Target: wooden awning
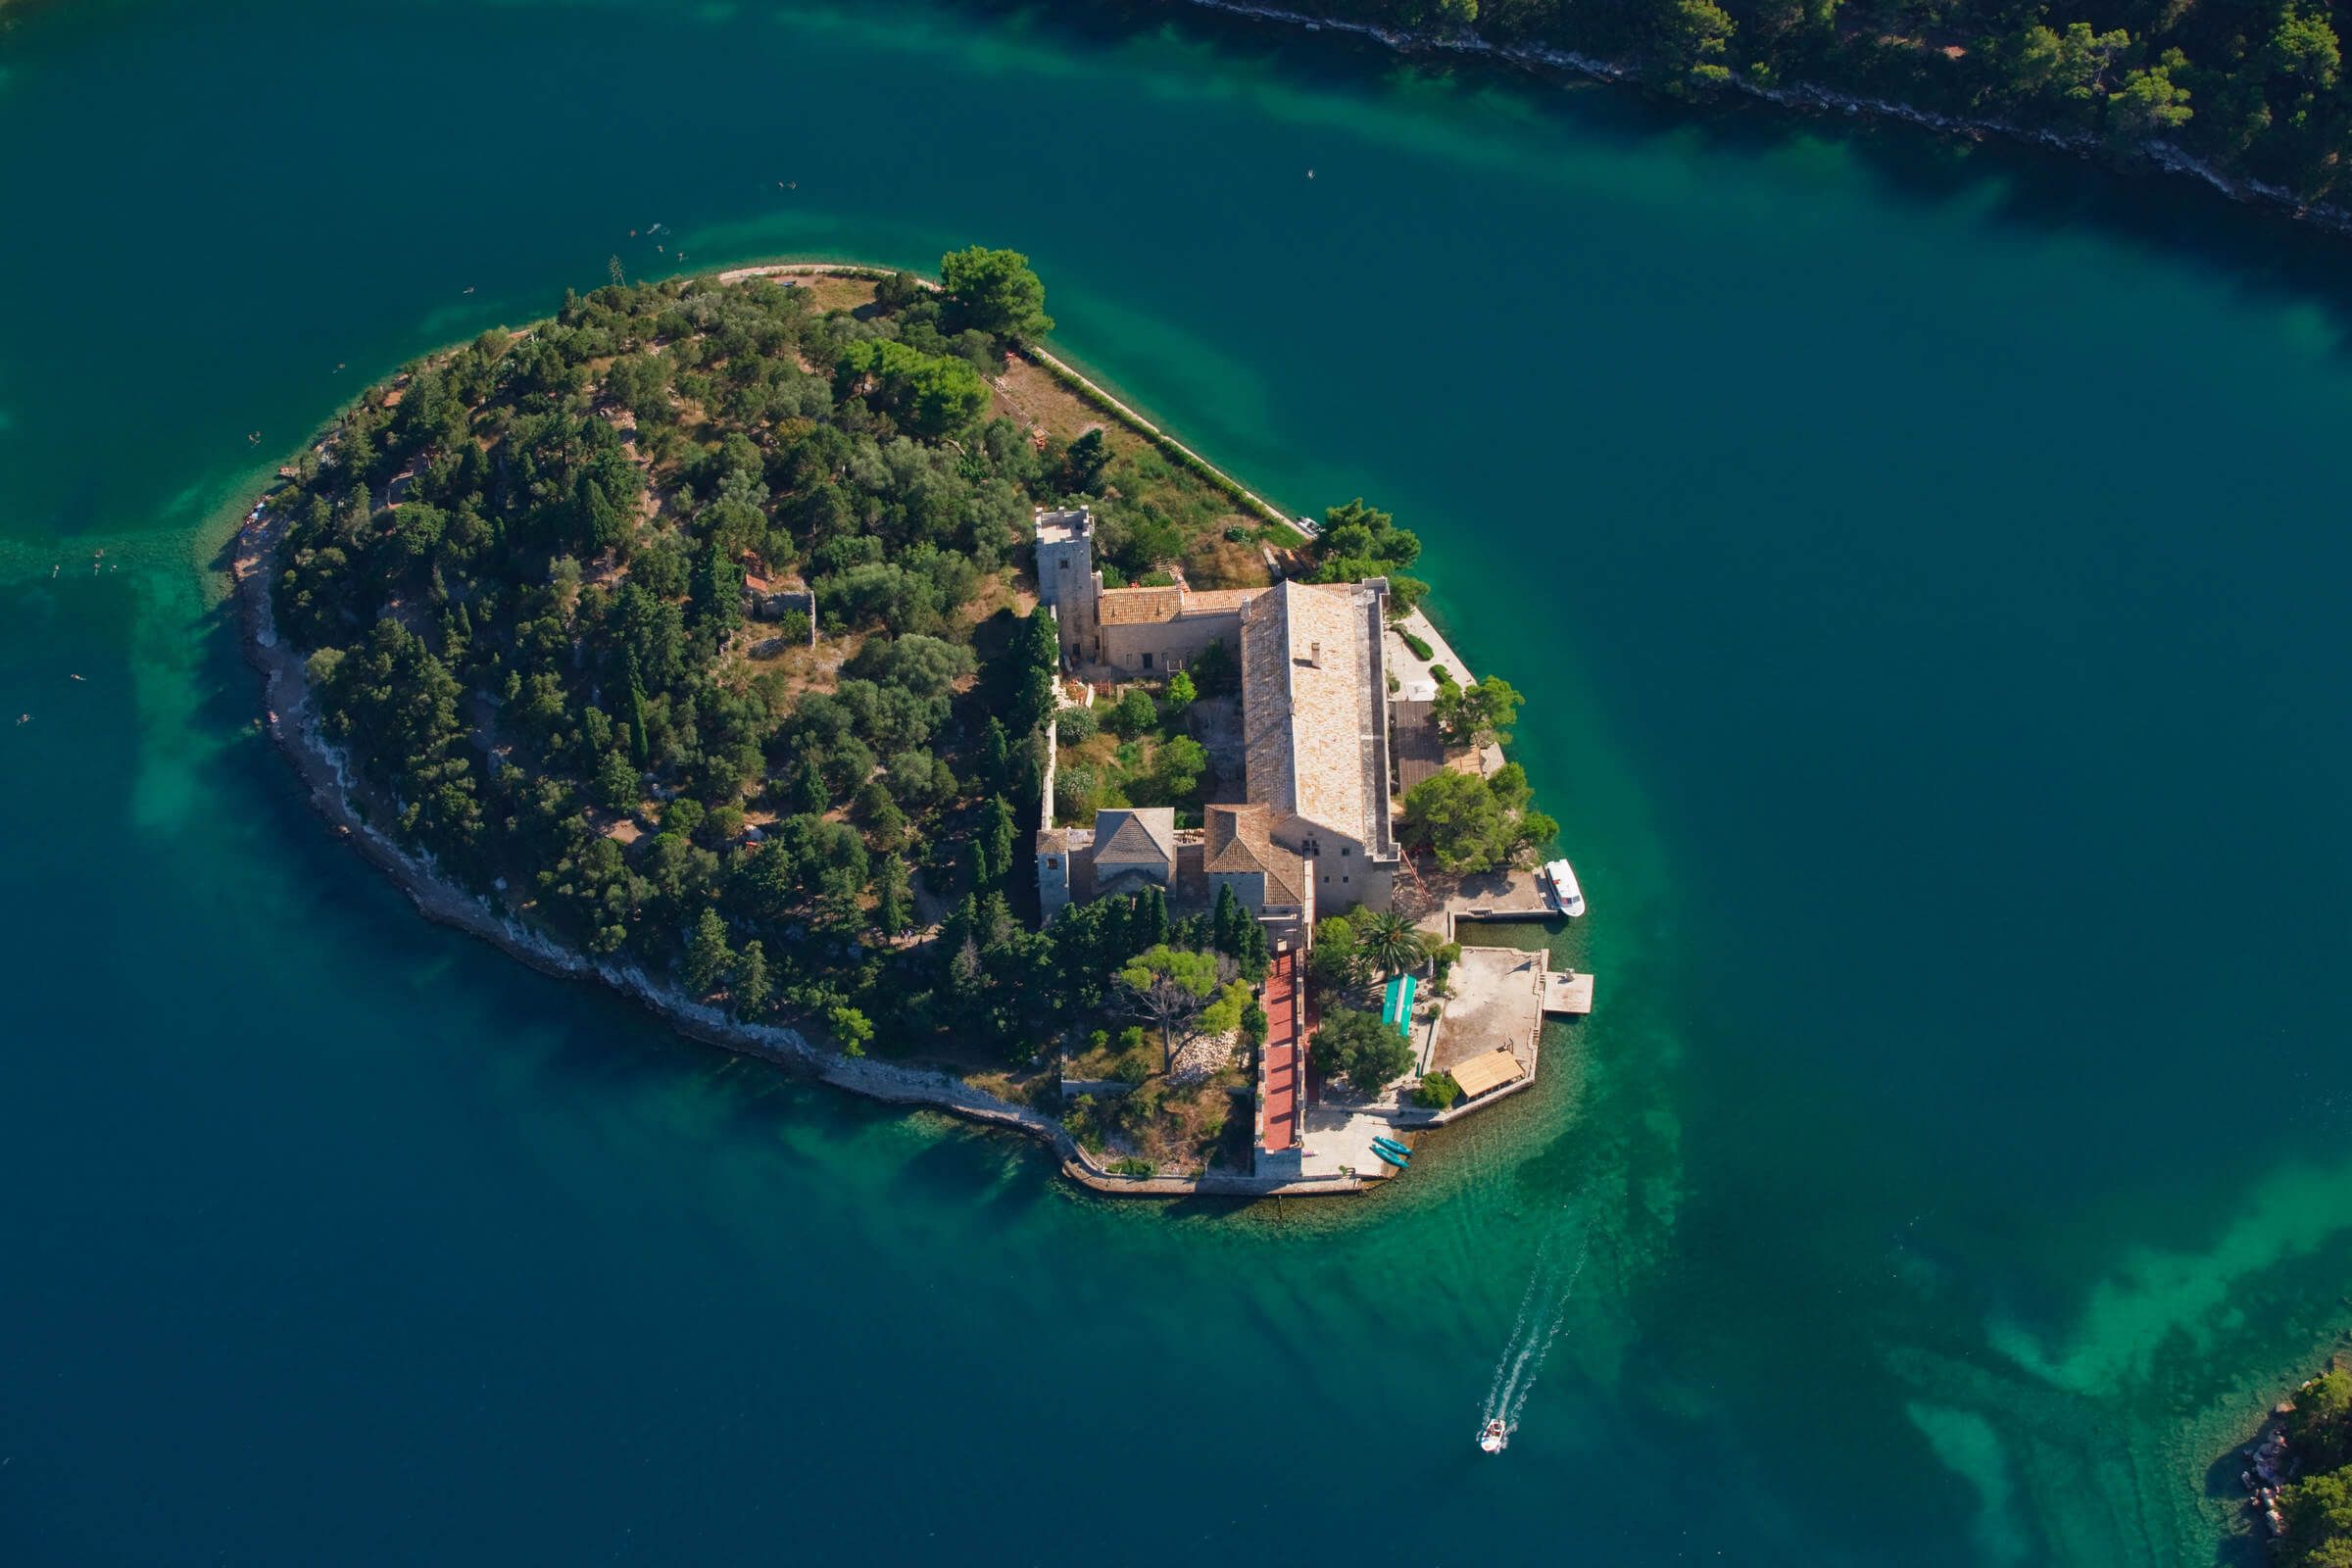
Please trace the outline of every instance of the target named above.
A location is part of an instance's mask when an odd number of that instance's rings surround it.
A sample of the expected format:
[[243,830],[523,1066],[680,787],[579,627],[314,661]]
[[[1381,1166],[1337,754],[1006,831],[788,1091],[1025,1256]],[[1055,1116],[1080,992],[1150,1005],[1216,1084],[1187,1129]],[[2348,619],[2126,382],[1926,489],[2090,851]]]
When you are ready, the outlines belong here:
[[1468,1059],[1449,1068],[1450,1074],[1466,1099],[1471,1099],[1516,1081],[1525,1075],[1525,1070],[1508,1051],[1497,1050]]

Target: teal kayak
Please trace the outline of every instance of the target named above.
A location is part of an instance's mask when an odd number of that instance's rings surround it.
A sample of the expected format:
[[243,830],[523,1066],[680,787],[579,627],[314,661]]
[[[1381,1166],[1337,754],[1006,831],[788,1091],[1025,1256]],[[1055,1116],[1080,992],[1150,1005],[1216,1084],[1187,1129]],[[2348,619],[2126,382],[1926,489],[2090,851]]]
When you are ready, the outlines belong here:
[[1383,1149],[1409,1158],[1410,1151],[1408,1147],[1396,1140],[1377,1135],[1372,1141],[1376,1149]]
[[1401,1170],[1409,1167],[1409,1155],[1394,1152],[1389,1149],[1375,1144],[1373,1151],[1376,1156],[1391,1165]]

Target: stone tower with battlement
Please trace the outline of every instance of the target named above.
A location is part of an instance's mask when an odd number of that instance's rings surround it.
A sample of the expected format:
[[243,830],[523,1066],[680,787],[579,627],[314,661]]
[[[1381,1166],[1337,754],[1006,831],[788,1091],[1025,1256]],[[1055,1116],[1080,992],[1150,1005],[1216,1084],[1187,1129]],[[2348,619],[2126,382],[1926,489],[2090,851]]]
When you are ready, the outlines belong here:
[[1040,601],[1054,608],[1059,622],[1063,658],[1074,664],[1097,658],[1102,580],[1093,559],[1093,519],[1088,510],[1051,511],[1040,509],[1034,518]]

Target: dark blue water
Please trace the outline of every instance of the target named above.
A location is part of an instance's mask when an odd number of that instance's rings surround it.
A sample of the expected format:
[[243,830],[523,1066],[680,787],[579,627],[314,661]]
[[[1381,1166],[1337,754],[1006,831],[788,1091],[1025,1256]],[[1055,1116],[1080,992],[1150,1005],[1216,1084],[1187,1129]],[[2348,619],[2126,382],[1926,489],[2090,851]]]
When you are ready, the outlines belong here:
[[[1845,138],[1495,77],[1415,75],[1355,45],[1131,13],[559,3],[153,4],[33,5],[0,40],[0,1548],[22,1562],[548,1560],[1176,1561],[1220,1554],[1483,1562],[2207,1563],[2220,1534],[2207,1462],[2345,1324],[2352,1199],[2334,1002],[2348,872],[2338,438],[2352,401],[2337,250],[2185,192],[1889,134]],[[1442,1139],[1396,1191],[1344,1207],[1119,1206],[1067,1190],[1030,1148],[823,1094],[673,1039],[633,1011],[432,927],[323,835],[251,724],[256,698],[206,567],[255,480],[365,381],[414,355],[604,281],[790,253],[920,265],[972,238],[1028,250],[1048,278],[1060,347],[1292,508],[1365,494],[1424,532],[1439,612],[1467,660],[1530,694],[1518,751],[1564,826],[1595,911],[1563,945],[1601,975],[1600,1010],[1551,1041],[1542,1089]],[[1471,1449],[1481,1400],[1514,1364],[1536,1384],[1503,1462]]]

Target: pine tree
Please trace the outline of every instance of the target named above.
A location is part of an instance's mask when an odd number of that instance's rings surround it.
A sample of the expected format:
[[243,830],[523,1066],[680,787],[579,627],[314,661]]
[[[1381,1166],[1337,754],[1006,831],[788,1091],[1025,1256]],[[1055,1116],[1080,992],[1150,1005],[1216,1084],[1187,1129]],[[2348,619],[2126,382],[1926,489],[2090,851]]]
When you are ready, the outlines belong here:
[[1154,883],[1146,887],[1136,898],[1140,947],[1147,949],[1163,944],[1168,940],[1170,923],[1164,891]]
[[939,951],[953,956],[971,940],[978,924],[978,900],[968,892],[950,912],[942,927],[939,944]]
[[756,939],[746,945],[738,956],[730,986],[738,1017],[753,1018],[763,1013],[772,995],[772,982],[769,976],[762,944]]
[[991,892],[977,906],[974,937],[985,952],[1000,949],[1009,942],[1019,929],[1011,914],[1008,903],[1001,892]]
[[946,987],[949,1002],[958,1009],[968,1010],[982,1000],[985,989],[985,973],[977,943],[967,937],[954,952],[949,964]]
[[445,662],[458,663],[464,660],[472,640],[472,628],[466,606],[462,602],[445,612],[442,620],[442,643],[441,656]]
[[796,811],[810,814],[822,814],[830,804],[830,795],[825,785],[821,769],[813,757],[804,757],[795,772],[790,791],[790,803]]
[[725,923],[715,908],[705,906],[687,943],[685,961],[685,979],[696,996],[709,996],[733,965],[734,957],[728,943]]

